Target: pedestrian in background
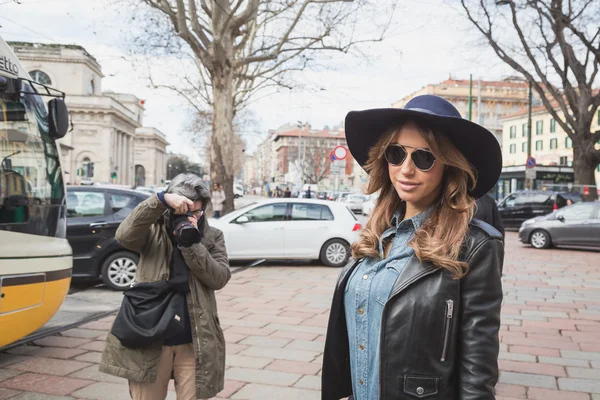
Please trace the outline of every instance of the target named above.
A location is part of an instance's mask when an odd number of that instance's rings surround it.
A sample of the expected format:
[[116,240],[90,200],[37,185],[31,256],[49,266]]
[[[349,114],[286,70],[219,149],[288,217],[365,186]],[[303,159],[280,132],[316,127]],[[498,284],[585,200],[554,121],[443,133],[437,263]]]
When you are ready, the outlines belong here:
[[211,194],[211,201],[213,208],[213,218],[220,218],[224,207],[224,204],[226,200],[226,196],[222,188],[220,183],[213,183],[213,190]]
[[286,198],[290,198],[292,197],[292,193],[290,189],[286,186],[285,192],[284,193],[284,197]]
[[[180,174],[173,179],[166,191],[152,196],[137,206],[121,224],[117,230],[115,238],[124,247],[141,255],[136,272],[136,282],[153,282],[164,281],[183,266],[173,264],[183,261],[190,272],[188,278],[189,290],[185,296],[187,305],[184,309],[182,332],[152,347],[139,349],[126,347],[112,333],[108,335],[99,371],[129,380],[129,391],[133,400],[165,400],[169,383],[173,376],[177,400],[213,399],[224,387],[225,359],[225,341],[217,315],[215,291],[223,288],[231,277],[223,234],[220,230],[209,226],[203,211],[210,201],[210,192],[199,176],[191,174]],[[185,216],[197,231],[192,237],[175,235],[177,231],[185,221]]]
[[346,137],[351,154],[369,175],[367,194],[380,193],[378,201],[358,241],[352,245],[352,261],[341,271],[334,293],[324,350],[322,376],[322,400],[336,400],[353,395],[355,400],[391,400],[415,398],[477,400],[495,398],[494,387],[498,379],[500,311],[502,299],[501,270],[504,254],[502,236],[486,223],[472,219],[476,198],[483,196],[497,183],[502,167],[500,146],[493,134],[477,124],[462,118],[453,105],[438,96],[424,95],[410,100],[404,109],[379,109],[348,113],[345,121]]
[[476,203],[476,209],[474,218],[481,220],[487,223],[495,228],[499,231],[504,238],[505,232],[504,227],[496,202],[490,195],[486,194],[478,199]]

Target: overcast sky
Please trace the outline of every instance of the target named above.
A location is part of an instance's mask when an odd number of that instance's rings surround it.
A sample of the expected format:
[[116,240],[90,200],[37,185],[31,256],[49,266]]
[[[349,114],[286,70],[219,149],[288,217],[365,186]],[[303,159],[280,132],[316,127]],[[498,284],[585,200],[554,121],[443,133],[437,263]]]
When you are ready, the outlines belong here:
[[[266,136],[266,132],[288,122],[306,121],[316,128],[339,124],[350,110],[391,106],[393,102],[430,83],[437,83],[448,78],[467,79],[471,73],[474,79],[500,79],[514,73],[497,59],[493,53],[481,44],[480,39],[454,5],[459,1],[441,0],[402,0],[385,42],[367,45],[368,59],[347,55],[339,55],[332,69],[317,71],[305,71],[294,78],[313,87],[323,88],[318,91],[287,91],[264,98],[252,105],[251,110],[258,120],[258,127],[252,126],[244,135],[250,151]],[[166,134],[171,145],[169,150],[193,156],[193,151],[186,142],[184,132],[192,114],[184,101],[168,91],[151,89],[145,79],[147,64],[136,63],[129,57],[123,31],[127,29],[127,19],[123,11],[109,5],[115,0],[19,0],[20,4],[15,4],[13,0],[0,0],[0,35],[6,40],[75,44],[85,47],[100,63],[105,77],[102,83],[103,90],[132,93],[146,100],[145,125],[156,127]]]

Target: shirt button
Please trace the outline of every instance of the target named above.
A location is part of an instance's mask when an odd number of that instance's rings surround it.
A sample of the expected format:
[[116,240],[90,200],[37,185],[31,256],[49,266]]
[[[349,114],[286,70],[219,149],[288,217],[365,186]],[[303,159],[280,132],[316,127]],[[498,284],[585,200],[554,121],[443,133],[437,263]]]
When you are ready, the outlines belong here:
[[366,280],[370,277],[366,274],[364,276],[363,274],[363,279]]
[[363,384],[364,383],[362,379],[359,381],[362,386]]
[[364,345],[360,344],[359,347],[361,350],[364,350]]
[[359,314],[361,314],[361,316],[364,312],[364,311],[362,308],[358,310]]

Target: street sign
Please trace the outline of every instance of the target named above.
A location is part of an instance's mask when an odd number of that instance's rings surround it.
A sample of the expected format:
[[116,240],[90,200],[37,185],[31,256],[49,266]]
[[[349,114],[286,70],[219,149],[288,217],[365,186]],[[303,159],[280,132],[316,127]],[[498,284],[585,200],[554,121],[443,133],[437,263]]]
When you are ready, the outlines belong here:
[[342,173],[345,168],[345,161],[341,160],[334,160],[331,165],[330,172],[333,174],[338,174]]
[[526,162],[526,167],[529,168],[535,168],[536,166],[536,162],[535,158],[531,157],[529,157]]
[[347,157],[348,151],[345,146],[337,146],[333,151],[333,153],[336,159],[340,160],[344,160]]
[[536,169],[534,168],[527,168],[525,172],[525,178],[528,179],[532,180],[536,179]]
[[333,150],[330,154],[330,159],[332,162],[338,159],[336,158],[334,153]]

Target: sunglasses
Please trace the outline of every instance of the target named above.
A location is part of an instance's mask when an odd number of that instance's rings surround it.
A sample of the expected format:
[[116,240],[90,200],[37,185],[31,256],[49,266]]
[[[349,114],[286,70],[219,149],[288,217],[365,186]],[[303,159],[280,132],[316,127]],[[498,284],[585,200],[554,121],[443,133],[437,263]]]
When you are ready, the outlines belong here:
[[[424,172],[429,171],[433,166],[436,160],[435,156],[428,150],[419,148],[416,148],[411,154],[412,162],[416,168]],[[397,144],[390,144],[385,150],[384,155],[387,162],[392,165],[399,166],[404,162],[407,157],[408,153],[404,146]]]

